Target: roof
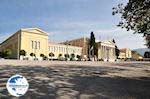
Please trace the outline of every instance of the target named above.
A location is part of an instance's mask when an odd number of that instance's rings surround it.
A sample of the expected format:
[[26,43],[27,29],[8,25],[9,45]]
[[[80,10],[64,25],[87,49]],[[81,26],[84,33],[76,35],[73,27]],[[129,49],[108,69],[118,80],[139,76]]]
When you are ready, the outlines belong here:
[[81,38],[75,38],[77,39],[68,40],[60,43],[62,43],[71,42],[84,39],[90,40],[89,39],[88,37],[79,37]]
[[21,31],[32,32],[38,34],[43,34],[48,36],[49,33],[46,32],[38,28],[24,28],[20,29]]
[[101,40],[96,40],[96,43],[105,43],[106,44],[115,45],[114,41],[113,43],[112,40],[107,40],[99,41]]
[[124,52],[124,54],[127,50],[131,50],[128,48],[124,48],[120,49],[120,52]]
[[53,42],[49,42],[48,46],[49,45],[54,45],[63,46],[74,47],[79,48],[83,48],[81,47],[75,46],[62,44]]
[[[48,36],[48,33],[38,28],[23,28],[14,33],[5,40],[2,42],[0,44],[2,44],[8,40],[15,35],[20,31],[33,32],[34,33],[35,32],[36,34],[40,34]],[[36,30],[37,32],[34,31]]]

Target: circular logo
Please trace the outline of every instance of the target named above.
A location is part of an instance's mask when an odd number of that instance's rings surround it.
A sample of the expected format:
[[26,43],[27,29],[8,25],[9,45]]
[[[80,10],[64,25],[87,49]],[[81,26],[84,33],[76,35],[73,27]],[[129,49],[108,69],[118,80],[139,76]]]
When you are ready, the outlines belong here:
[[27,91],[29,87],[29,85],[26,79],[26,78],[21,75],[16,74],[16,75],[11,76],[8,80],[6,86],[7,89],[10,94],[17,97],[24,95]]

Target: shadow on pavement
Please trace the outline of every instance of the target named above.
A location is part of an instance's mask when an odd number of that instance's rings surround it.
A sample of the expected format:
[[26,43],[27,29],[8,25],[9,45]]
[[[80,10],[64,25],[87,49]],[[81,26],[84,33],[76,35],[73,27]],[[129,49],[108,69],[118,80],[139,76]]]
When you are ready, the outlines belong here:
[[150,97],[150,79],[149,77],[137,78],[126,78],[117,76],[113,77],[108,77],[110,76],[106,73],[111,72],[112,68],[107,69],[104,67],[83,67],[77,66],[79,67],[71,66],[52,66],[48,67],[34,66],[10,66],[6,65],[8,66],[1,66],[0,69],[0,99],[19,99],[14,97],[9,94],[6,88],[6,83],[9,77],[10,77],[15,74],[20,74],[27,78],[28,81],[30,85],[28,92],[23,96],[18,98],[21,99],[107,99],[111,98],[128,99],[128,98],[133,99],[142,99],[140,98],[149,99]]

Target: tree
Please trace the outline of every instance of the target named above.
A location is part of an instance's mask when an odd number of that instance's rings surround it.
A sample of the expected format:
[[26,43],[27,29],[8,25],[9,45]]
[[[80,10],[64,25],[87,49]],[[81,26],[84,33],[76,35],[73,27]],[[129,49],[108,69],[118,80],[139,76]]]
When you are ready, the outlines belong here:
[[58,57],[62,57],[62,53],[61,55],[60,53]]
[[143,35],[146,39],[146,45],[149,49],[150,47],[150,0],[129,0],[127,4],[125,6],[122,4],[118,4],[118,6],[113,8],[113,13],[112,13],[113,15],[117,14],[121,14],[121,20],[118,25],[118,26],[122,28],[126,28],[128,30],[126,31],[133,30],[135,34],[136,33],[140,33],[143,34]]
[[4,58],[4,52],[2,50],[0,53],[0,57]]
[[60,60],[63,60],[61,52],[58,56],[59,61]]
[[10,56],[12,53],[13,52],[9,49],[7,49],[3,51],[2,54],[4,58]]
[[39,54],[41,55],[39,56],[44,58],[45,55],[43,54]]
[[64,55],[66,60],[69,58],[69,54],[66,54]]
[[144,54],[144,58],[150,58],[150,52],[146,51]]
[[75,56],[75,54],[73,52],[71,55],[71,60],[74,60]]
[[150,34],[146,34],[148,35],[146,37],[145,35],[146,45],[150,50]]
[[97,45],[95,41],[95,36],[93,32],[91,32],[90,40],[89,44],[90,48],[90,54],[93,58],[96,54],[97,56]]
[[75,56],[79,59],[77,60],[81,60],[81,56],[79,55]]
[[20,50],[20,55],[25,56],[26,56],[26,51],[24,50]]
[[50,57],[54,57],[55,56],[52,52],[50,53],[49,54]]
[[120,50],[118,48],[114,39],[112,41],[115,45],[115,52],[117,59],[120,53]]
[[36,55],[34,53],[30,53],[30,57],[31,55],[32,57]]

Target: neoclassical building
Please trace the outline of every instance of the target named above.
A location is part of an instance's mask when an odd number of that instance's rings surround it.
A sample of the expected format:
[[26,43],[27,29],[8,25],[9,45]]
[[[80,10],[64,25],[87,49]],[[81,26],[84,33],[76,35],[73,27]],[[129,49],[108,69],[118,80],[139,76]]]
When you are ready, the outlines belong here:
[[[38,28],[24,28],[26,29],[21,29],[8,38],[0,44],[0,52],[2,52],[8,49],[11,51],[11,55],[7,58],[18,59],[20,59],[20,51],[23,50],[26,52],[26,56],[23,57],[30,60],[37,58],[35,59],[41,59],[42,56],[46,56],[48,58],[58,59],[60,56],[64,58],[66,55],[66,54],[70,56],[74,55],[74,58],[77,58],[77,56],[81,56],[82,59],[88,60],[89,54],[89,43],[90,39],[85,37],[76,39],[61,43],[49,43],[48,34],[48,33]],[[98,46],[98,54],[97,56],[98,60],[111,61],[115,61],[116,57],[115,52],[115,44],[111,41],[100,41],[96,42]],[[52,54],[54,55],[50,55],[50,53]]]
[[65,55],[68,54],[69,56],[70,58],[73,53],[74,55],[76,60],[78,54],[80,57],[82,54],[82,48],[80,47],[68,45],[61,44],[55,43],[49,43],[49,53],[53,53],[55,55],[51,58],[56,59],[57,59],[61,56],[63,58],[65,58]]
[[115,61],[116,60],[115,47],[115,43],[114,43],[110,40],[111,41],[108,40],[106,41],[101,41],[97,42],[98,48],[98,60],[109,61]]
[[[108,40],[104,41],[96,41],[96,42],[98,46],[98,57],[97,55],[98,60],[110,61],[114,61],[116,60],[115,47],[115,43],[112,42],[112,40]],[[72,40],[67,41],[62,43],[63,44],[67,44],[75,46],[82,47],[82,58],[87,59],[89,57],[90,57],[89,49],[90,51],[89,46],[90,38],[85,37],[81,37],[83,38],[80,38]]]
[[66,50],[67,47],[68,53],[68,54],[73,53],[76,55],[81,55],[81,52],[82,48],[80,47],[72,46],[68,46],[59,44],[51,43],[47,43],[49,42],[48,37],[48,33],[38,28],[24,28],[26,29],[21,29],[8,38],[0,44],[0,50],[1,52],[8,49],[11,51],[11,55],[7,58],[19,59],[20,57],[20,51],[23,50],[26,52],[26,56],[24,56],[28,59],[32,59],[34,57],[31,57],[31,53],[34,53],[34,56],[38,59],[40,59],[42,54],[47,57],[49,57],[49,53],[51,52],[55,54],[55,57],[53,58],[57,58],[60,53],[64,54],[67,53]]
[[75,46],[82,47],[82,58],[86,59],[87,60],[88,60],[89,52],[89,43],[90,39],[86,37],[80,37],[82,38],[72,39],[74,40],[69,40],[65,42],[61,43],[62,44]]
[[132,57],[132,53],[131,49],[127,48],[122,48],[124,49],[120,49],[120,51],[119,58],[122,59],[131,59]]

